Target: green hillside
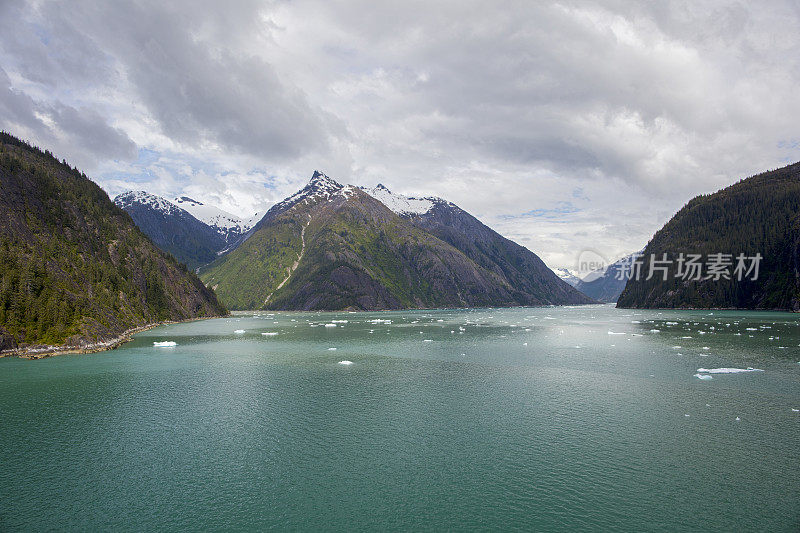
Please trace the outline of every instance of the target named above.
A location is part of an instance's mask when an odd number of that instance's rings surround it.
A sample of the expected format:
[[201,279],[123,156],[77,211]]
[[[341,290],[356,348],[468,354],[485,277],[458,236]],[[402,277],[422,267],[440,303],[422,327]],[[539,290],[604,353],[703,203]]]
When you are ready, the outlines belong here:
[[6,133],[0,133],[0,291],[0,333],[7,348],[15,344],[65,344],[77,346],[110,339],[128,329],[159,321],[218,315],[227,313],[214,294],[172,257],[154,246],[140,231],[126,213],[114,205],[103,190],[76,169]]

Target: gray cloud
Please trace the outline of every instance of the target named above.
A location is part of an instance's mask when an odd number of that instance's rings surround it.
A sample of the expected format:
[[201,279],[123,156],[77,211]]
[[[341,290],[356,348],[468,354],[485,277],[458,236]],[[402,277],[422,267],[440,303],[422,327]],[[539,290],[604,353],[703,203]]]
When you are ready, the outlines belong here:
[[256,2],[242,2],[237,10],[215,2],[180,4],[157,2],[118,2],[100,5],[94,2],[49,5],[48,16],[104,44],[104,51],[113,57],[122,76],[132,92],[166,136],[176,141],[195,146],[218,146],[271,159],[292,158],[310,150],[324,151],[329,131],[338,127],[333,117],[319,109],[312,109],[301,89],[283,84],[268,62],[254,54],[223,46],[229,34],[245,34],[257,39],[259,13]]
[[[130,0],[110,3],[11,0],[0,5],[0,59],[9,76],[0,73],[0,120],[71,154],[95,154],[101,184],[106,174],[115,187],[129,183],[118,174],[139,167],[102,161],[130,154],[130,141],[170,158],[154,167],[155,181],[139,185],[163,192],[203,194],[255,210],[264,199],[290,193],[317,167],[345,181],[388,184],[404,192],[447,196],[559,266],[566,266],[569,250],[603,246],[610,257],[637,250],[679,206],[695,194],[713,191],[742,177],[800,159],[799,100],[795,92],[800,80],[800,7],[790,0],[758,4],[724,1],[606,2],[408,2],[387,4],[365,1],[210,2]],[[573,202],[578,211],[555,221],[505,216],[552,210],[563,202]],[[571,196],[576,186],[585,191],[580,198]]]
[[49,103],[38,102],[22,92],[12,87],[7,73],[0,67],[0,127],[34,141],[45,146],[64,157],[68,154],[72,164],[93,166],[98,159],[115,159],[130,158],[135,155],[135,145],[124,132],[107,124],[104,118],[96,110],[85,108],[77,108],[57,102]]

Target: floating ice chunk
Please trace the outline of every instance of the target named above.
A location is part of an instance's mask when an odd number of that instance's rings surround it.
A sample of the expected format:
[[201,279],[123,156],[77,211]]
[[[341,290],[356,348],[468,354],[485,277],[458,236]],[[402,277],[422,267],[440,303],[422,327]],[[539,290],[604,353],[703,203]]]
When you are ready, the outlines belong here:
[[326,326],[324,327],[329,328],[333,328],[337,327],[337,325],[333,323],[328,323],[324,325]]
[[338,349],[335,347],[332,347],[328,348],[328,351],[335,351]]
[[178,344],[174,341],[154,341],[153,344],[154,347],[173,347],[177,345]]
[[732,368],[724,367],[722,368],[717,368],[709,369],[701,368],[697,369],[697,372],[712,374],[725,374],[734,373],[757,372],[764,370],[751,367],[745,369],[737,368]]
[[348,323],[348,320],[331,320],[332,323]]
[[714,378],[712,376],[708,374],[703,374],[698,373],[694,374],[694,376],[701,380],[710,380]]
[[658,329],[651,329],[650,332],[653,333],[657,333],[661,331]]
[[234,331],[235,334],[241,334],[245,333],[245,330],[241,329],[239,329]]
[[528,343],[526,342],[522,344],[524,345],[522,346],[528,346]]
[[791,408],[792,412],[800,412],[800,409],[796,409],[792,408],[792,410]]
[[433,342],[432,339],[424,339],[423,342]]
[[710,350],[710,347],[706,346],[703,346],[702,349],[705,350]]
[[756,328],[752,328],[748,327],[747,329],[746,327],[746,331],[758,331],[758,329]]
[[276,332],[262,332],[261,335],[264,336],[275,336],[279,334]]
[[353,363],[352,361],[346,360],[341,360],[343,361],[339,361],[338,364],[343,365],[352,365]]
[[621,332],[614,332],[609,330],[608,333],[608,335],[625,335],[625,333]]
[[685,417],[690,417],[690,415],[689,414],[685,414]]
[[740,417],[737,416],[735,420],[735,421],[739,422],[741,420]]

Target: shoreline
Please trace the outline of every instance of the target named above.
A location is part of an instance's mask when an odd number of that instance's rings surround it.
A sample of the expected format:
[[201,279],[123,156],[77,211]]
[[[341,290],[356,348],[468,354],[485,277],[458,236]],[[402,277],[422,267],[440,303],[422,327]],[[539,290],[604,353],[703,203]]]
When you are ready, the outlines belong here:
[[616,309],[627,310],[641,310],[645,311],[649,310],[660,311],[737,311],[760,312],[782,312],[796,314],[800,313],[800,310],[797,310],[785,308],[762,308],[756,309],[752,308],[732,307],[622,307],[614,305]]
[[178,324],[211,319],[224,318],[231,315],[220,316],[198,317],[175,321],[166,321],[148,324],[129,329],[108,341],[93,343],[80,346],[37,346],[0,351],[0,358],[7,357],[18,357],[22,359],[36,360],[60,355],[75,354],[87,354],[113,350],[132,340],[132,336],[138,333],[166,325]]

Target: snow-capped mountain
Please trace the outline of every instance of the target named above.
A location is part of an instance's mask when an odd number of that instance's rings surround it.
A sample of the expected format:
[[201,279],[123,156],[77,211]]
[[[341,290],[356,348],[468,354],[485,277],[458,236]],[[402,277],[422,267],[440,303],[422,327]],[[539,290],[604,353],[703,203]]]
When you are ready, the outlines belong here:
[[228,307],[235,309],[377,309],[564,304],[592,303],[590,299],[559,279],[533,252],[503,237],[457,206],[440,198],[415,198],[394,194],[383,186],[368,189],[340,183],[316,170],[305,187],[272,207],[248,233],[215,261],[200,270],[201,279],[216,290]]
[[573,272],[568,269],[564,268],[558,268],[556,269],[552,269],[555,274],[564,281],[571,285],[571,286],[576,287],[582,280]]
[[276,204],[268,211],[267,215],[274,216],[285,211],[302,202],[306,204],[313,201],[320,200],[331,200],[333,197],[341,195],[346,199],[353,195],[353,187],[349,185],[343,185],[319,171],[315,170],[311,179],[305,187],[296,193],[282,201]]
[[174,199],[174,203],[181,208],[189,212],[196,218],[214,229],[224,238],[226,243],[231,243],[247,232],[252,226],[252,221],[258,214],[248,220],[244,220],[234,215],[215,206],[209,205],[185,196],[181,196]]
[[193,216],[192,214],[162,197],[142,191],[129,191],[114,198],[114,203],[128,213],[142,232],[146,234],[158,247],[167,252],[191,268],[195,268],[211,261],[216,257],[217,253],[225,244],[224,237],[214,228]]

